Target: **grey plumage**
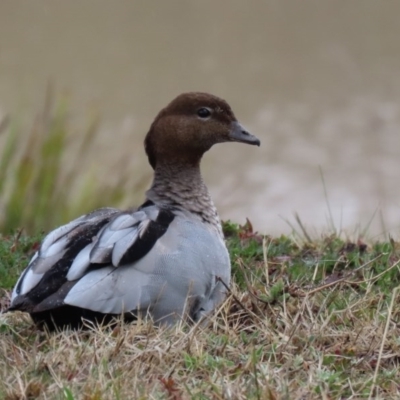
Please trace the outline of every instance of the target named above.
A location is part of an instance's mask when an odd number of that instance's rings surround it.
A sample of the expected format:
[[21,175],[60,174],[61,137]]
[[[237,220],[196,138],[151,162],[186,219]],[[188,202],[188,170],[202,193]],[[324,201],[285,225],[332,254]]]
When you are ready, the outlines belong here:
[[115,268],[111,266],[92,271],[85,275],[70,291],[64,301],[68,304],[110,314],[118,314],[133,310],[145,312],[151,308],[153,318],[157,321],[163,320],[171,322],[183,314],[185,303],[196,304],[196,309],[190,310],[192,318],[196,319],[200,310],[213,308],[215,302],[223,298],[223,289],[217,282],[216,277],[220,276],[228,285],[230,278],[230,269],[229,256],[223,241],[215,236],[207,227],[195,220],[189,215],[178,215],[165,233],[155,244],[151,251],[133,265],[128,265]]

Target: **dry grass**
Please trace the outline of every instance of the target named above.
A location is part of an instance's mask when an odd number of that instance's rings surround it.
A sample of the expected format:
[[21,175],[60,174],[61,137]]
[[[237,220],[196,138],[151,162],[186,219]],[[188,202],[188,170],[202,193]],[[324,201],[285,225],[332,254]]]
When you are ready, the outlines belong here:
[[[251,226],[239,227],[227,223],[226,228],[233,265],[234,282],[229,297],[207,326],[178,325],[170,329],[154,327],[151,322],[139,321],[134,324],[122,324],[112,329],[94,327],[85,332],[68,331],[55,334],[37,331],[26,316],[18,314],[0,316],[0,397],[6,399],[160,399],[334,399],[365,398],[400,399],[400,343],[399,274],[400,246],[396,243],[376,243],[367,247],[364,243],[350,243],[333,236],[309,243],[300,242],[299,238],[263,238],[251,231]],[[29,245],[23,244],[24,252],[28,252]]]

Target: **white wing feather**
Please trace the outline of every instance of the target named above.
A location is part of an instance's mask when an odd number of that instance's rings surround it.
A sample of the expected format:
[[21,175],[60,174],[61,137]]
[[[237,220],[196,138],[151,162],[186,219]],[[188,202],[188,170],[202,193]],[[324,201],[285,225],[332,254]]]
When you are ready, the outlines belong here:
[[90,258],[90,253],[93,247],[93,243],[90,244],[83,248],[78,254],[75,258],[69,270],[66,278],[70,281],[76,280],[82,277],[91,263]]
[[130,247],[134,244],[138,237],[138,228],[136,227],[132,227],[130,233],[116,242],[113,248],[112,253],[112,263],[114,267],[120,266],[119,265],[122,258]]

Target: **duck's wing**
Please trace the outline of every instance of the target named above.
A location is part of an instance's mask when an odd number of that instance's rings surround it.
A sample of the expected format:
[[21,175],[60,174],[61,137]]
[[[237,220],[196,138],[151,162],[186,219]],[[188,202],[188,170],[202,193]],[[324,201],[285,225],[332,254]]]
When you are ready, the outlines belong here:
[[[49,233],[43,241],[39,250],[33,257],[28,266],[22,274],[13,291],[10,310],[20,310],[32,313],[46,311],[72,303],[64,301],[73,287],[92,272],[96,271],[98,276],[108,274],[113,270],[126,264],[131,265],[146,255],[160,237],[164,234],[174,217],[171,211],[161,209],[149,203],[137,210],[122,212],[116,209],[104,208],[83,216]],[[91,302],[95,303],[102,297],[101,286],[92,288]],[[82,304],[78,303],[78,307],[99,309],[99,305]],[[107,307],[100,307],[100,311],[105,313],[109,312]],[[91,282],[93,286],[99,282]]]

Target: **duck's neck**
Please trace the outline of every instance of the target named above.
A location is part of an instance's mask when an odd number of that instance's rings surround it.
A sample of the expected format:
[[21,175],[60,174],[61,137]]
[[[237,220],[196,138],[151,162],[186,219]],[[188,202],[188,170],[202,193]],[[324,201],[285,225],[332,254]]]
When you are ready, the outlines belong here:
[[176,209],[188,211],[196,215],[204,222],[214,227],[222,237],[222,231],[220,221],[215,207],[212,201],[207,188],[202,178],[199,164],[193,165],[174,163],[173,164],[165,163],[156,166],[152,185],[146,194],[147,198],[160,207],[172,207]]

